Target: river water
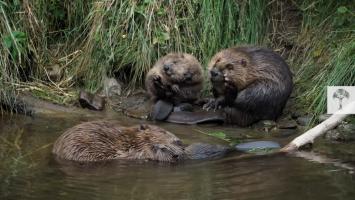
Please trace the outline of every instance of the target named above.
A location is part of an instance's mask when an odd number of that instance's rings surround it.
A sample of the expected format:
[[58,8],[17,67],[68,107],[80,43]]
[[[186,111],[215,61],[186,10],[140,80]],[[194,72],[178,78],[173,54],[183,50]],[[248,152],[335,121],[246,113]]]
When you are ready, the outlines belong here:
[[[96,166],[76,166],[71,164],[57,163],[51,153],[52,144],[64,130],[80,122],[95,119],[86,117],[52,118],[33,118],[25,116],[10,116],[4,115],[0,120],[0,199],[64,199],[68,200],[115,199],[204,199],[260,199],[285,200],[289,199],[300,200],[321,200],[332,199],[351,200],[355,199],[355,176],[350,169],[329,163],[324,164],[289,155],[270,155],[242,157],[240,153],[233,153],[221,159],[200,161],[189,161],[175,165],[151,163],[117,161]],[[240,129],[232,127],[224,127],[216,125],[192,126],[184,126],[164,123],[159,125],[171,131],[187,143],[198,142],[225,143],[221,140],[202,134],[207,131],[223,131],[236,138],[241,134],[250,135],[249,140],[259,140],[257,132],[250,129]],[[108,116],[108,118],[115,118],[124,126],[143,122],[141,121],[119,116]],[[274,139],[283,144],[291,139],[283,137]],[[263,135],[263,139],[271,137]]]

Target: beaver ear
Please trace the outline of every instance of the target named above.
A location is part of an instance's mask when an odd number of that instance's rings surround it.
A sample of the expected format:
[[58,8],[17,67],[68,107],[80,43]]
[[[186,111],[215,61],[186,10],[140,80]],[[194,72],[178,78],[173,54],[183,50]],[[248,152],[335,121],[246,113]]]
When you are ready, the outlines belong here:
[[247,61],[245,59],[241,59],[241,61],[240,62],[243,67],[245,67],[247,65]]
[[139,129],[140,130],[146,130],[148,127],[148,125],[142,124],[140,124]]

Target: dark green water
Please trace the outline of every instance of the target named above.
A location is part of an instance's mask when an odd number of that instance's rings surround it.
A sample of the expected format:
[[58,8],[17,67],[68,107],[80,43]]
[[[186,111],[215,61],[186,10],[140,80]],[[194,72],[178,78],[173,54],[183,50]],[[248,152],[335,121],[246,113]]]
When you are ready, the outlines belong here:
[[[0,199],[73,199],[77,200],[106,199],[236,199],[260,199],[285,200],[289,199],[302,200],[320,200],[333,199],[351,200],[355,199],[355,176],[350,170],[331,164],[322,164],[291,156],[280,155],[276,156],[258,156],[246,158],[241,158],[238,152],[217,160],[187,162],[176,165],[168,165],[154,163],[116,162],[94,167],[78,167],[71,165],[62,165],[54,161],[50,152],[52,147],[51,145],[64,130],[82,121],[88,121],[88,118],[62,118],[44,119],[19,116],[3,116],[0,123]],[[229,135],[236,136],[242,132],[256,135],[250,129],[223,128],[219,126],[181,126],[170,124],[160,124],[164,127],[174,133],[188,143],[199,141],[213,143],[222,142],[217,139],[207,136],[199,131],[216,131],[225,130]],[[139,123],[139,121],[120,117],[116,119],[125,125]],[[285,143],[290,138],[283,138],[278,142]]]

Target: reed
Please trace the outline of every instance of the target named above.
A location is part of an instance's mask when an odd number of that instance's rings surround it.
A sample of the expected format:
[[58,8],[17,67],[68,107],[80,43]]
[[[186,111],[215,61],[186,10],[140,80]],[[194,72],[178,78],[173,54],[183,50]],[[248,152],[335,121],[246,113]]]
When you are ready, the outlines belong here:
[[[354,6],[351,0],[339,1],[313,0],[299,1],[266,1],[250,0],[232,1],[228,0],[174,1],[150,0],[139,1],[131,0],[91,0],[87,1],[71,0],[31,0],[0,0],[0,62],[1,66],[0,77],[0,101],[8,105],[18,90],[26,90],[51,101],[59,103],[71,103],[78,88],[84,88],[93,92],[101,89],[103,77],[114,76],[131,87],[140,86],[143,82],[146,73],[158,58],[170,52],[186,52],[195,55],[205,66],[210,58],[221,49],[240,44],[254,44],[271,47],[285,56],[295,75],[297,95],[302,108],[314,110],[316,114],[324,112],[325,104],[324,87],[329,84],[354,85],[355,80],[353,72],[354,60],[353,52],[354,48]],[[295,10],[299,14],[298,25],[290,29],[291,19],[296,22],[296,17],[286,18]],[[49,73],[55,67],[60,69],[59,79],[51,79]],[[293,10],[286,9],[290,4]]]

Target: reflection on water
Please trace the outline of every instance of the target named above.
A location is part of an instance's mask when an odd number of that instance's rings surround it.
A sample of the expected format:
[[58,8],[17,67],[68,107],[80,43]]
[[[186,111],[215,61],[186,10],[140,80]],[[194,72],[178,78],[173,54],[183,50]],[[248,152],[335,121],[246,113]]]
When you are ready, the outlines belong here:
[[[355,193],[355,177],[346,170],[332,165],[314,163],[301,158],[280,155],[243,158],[238,153],[234,153],[222,159],[205,161],[189,161],[176,165],[160,164],[148,162],[135,162],[119,161],[92,166],[83,166],[79,168],[69,163],[58,164],[51,155],[51,145],[64,130],[82,121],[91,120],[86,118],[54,119],[33,119],[29,117],[20,116],[12,117],[4,116],[0,123],[0,177],[0,199],[81,199],[85,200],[96,199],[264,199],[278,199],[282,200],[293,199],[340,199],[347,200],[354,199]],[[223,142],[200,133],[196,130],[221,130],[223,127],[203,126],[179,126],[171,124],[159,124],[173,132],[187,143],[199,141],[214,143]],[[142,122],[122,117],[118,119],[122,124],[127,125]],[[225,131],[235,135],[249,129],[238,129],[227,127]]]

